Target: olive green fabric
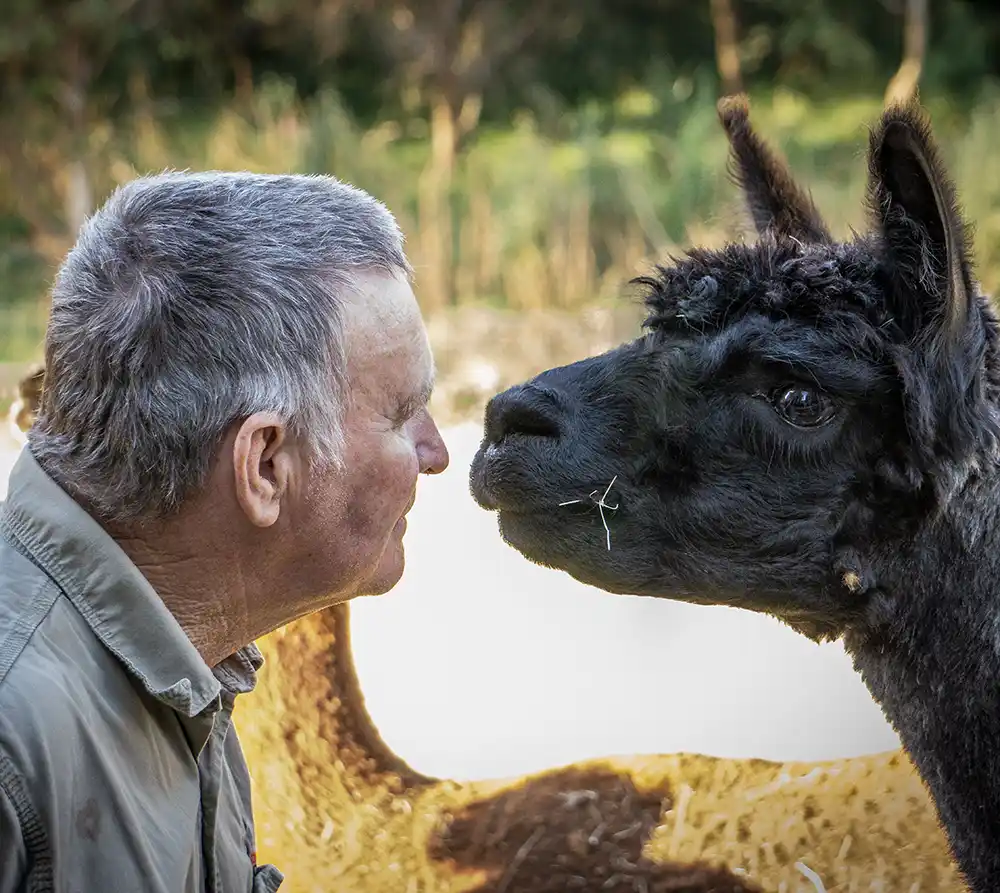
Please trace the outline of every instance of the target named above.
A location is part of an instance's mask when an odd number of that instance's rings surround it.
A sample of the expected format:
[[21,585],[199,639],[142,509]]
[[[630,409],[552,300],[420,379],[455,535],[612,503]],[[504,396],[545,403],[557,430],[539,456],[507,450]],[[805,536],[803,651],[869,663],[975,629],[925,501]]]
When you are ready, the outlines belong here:
[[249,773],[231,719],[236,696],[252,689],[263,658],[253,644],[210,669],[152,587],[104,529],[48,476],[25,448],[11,474],[7,501],[0,508],[0,893],[28,891],[154,893],[271,893],[284,879],[274,866],[256,866]]

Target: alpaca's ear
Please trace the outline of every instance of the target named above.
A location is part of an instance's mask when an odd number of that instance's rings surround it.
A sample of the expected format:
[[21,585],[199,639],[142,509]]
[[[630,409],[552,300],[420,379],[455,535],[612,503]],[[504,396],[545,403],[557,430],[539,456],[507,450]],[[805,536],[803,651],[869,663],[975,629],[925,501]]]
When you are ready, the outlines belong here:
[[730,171],[734,180],[744,193],[754,223],[759,234],[769,232],[809,243],[830,243],[831,236],[811,198],[794,180],[785,162],[761,138],[753,129],[749,120],[749,104],[744,95],[721,98],[717,107],[719,117],[729,139],[731,150]]
[[912,335],[928,334],[927,327],[933,325],[946,342],[961,335],[968,325],[974,292],[969,257],[969,239],[957,203],[955,189],[943,166],[926,117],[915,102],[888,107],[870,138],[868,207],[886,247],[892,293],[889,298],[898,322]]
[[871,135],[869,150],[869,210],[883,244],[887,309],[915,350],[897,360],[903,380],[903,395],[911,441],[924,468],[937,466],[934,486],[948,488],[957,479],[952,473],[974,450],[991,449],[1000,441],[1000,434],[987,393],[987,355],[995,348],[979,311],[979,294],[972,278],[969,235],[958,208],[954,187],[944,168],[924,113],[915,102],[889,106]]

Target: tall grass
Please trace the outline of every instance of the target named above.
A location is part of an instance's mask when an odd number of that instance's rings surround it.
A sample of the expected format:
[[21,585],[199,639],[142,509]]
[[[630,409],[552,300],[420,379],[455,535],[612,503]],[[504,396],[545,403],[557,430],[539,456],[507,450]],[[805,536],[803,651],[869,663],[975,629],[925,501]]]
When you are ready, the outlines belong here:
[[[285,84],[262,86],[248,107],[234,107],[206,120],[184,111],[138,118],[113,130],[107,126],[93,132],[90,162],[97,197],[139,174],[166,168],[225,169],[332,173],[381,197],[399,217],[418,276],[418,296],[431,314],[447,304],[485,304],[524,312],[542,308],[570,310],[615,298],[626,281],[654,260],[693,243],[715,244],[738,235],[743,224],[742,206],[725,173],[727,147],[715,116],[714,97],[702,90],[661,89],[629,93],[611,108],[588,107],[541,124],[529,115],[519,115],[504,128],[484,128],[459,159],[444,201],[447,217],[429,213],[426,186],[429,140],[410,124],[388,120],[368,130],[360,130],[330,93],[304,105]],[[866,129],[881,110],[880,94],[820,106],[785,90],[766,97],[754,97],[754,118],[759,129],[779,146],[838,234],[863,225]],[[939,138],[957,179],[969,217],[978,223],[977,250],[980,277],[990,290],[1000,285],[1000,167],[994,154],[1000,131],[1000,92],[987,88],[970,114],[956,112],[943,100],[929,102]],[[35,306],[47,280],[36,278],[30,286],[15,281],[0,292],[0,361],[37,356],[45,309]],[[419,287],[421,282],[449,284],[446,292]],[[54,257],[42,269],[50,277]]]

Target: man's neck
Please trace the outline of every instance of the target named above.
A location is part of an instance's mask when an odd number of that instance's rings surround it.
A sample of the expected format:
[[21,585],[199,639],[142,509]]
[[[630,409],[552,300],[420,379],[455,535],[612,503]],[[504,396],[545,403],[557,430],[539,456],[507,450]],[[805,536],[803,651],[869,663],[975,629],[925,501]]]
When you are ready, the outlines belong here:
[[171,524],[165,524],[152,535],[119,535],[114,538],[154,589],[208,665],[212,668],[255,638],[251,607],[257,600],[248,588],[253,582],[244,576],[233,545],[215,548],[205,541],[204,527],[195,535],[193,525],[178,525],[182,530],[175,530]]

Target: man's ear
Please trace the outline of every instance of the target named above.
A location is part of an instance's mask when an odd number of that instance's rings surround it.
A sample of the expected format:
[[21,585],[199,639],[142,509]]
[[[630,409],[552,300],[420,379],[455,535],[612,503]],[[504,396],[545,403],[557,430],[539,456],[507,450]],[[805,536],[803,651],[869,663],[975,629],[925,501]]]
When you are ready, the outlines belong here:
[[279,516],[282,498],[288,490],[294,466],[287,430],[282,419],[273,412],[254,413],[242,423],[237,431],[233,446],[233,458],[237,501],[253,525],[264,528],[273,525]]
[[932,137],[929,121],[915,101],[888,107],[870,137],[868,202],[873,224],[882,237],[887,253],[891,291],[889,298],[895,318],[909,335],[943,350],[956,343],[967,330],[974,305],[975,290],[970,270],[969,238],[958,207],[956,193]]

